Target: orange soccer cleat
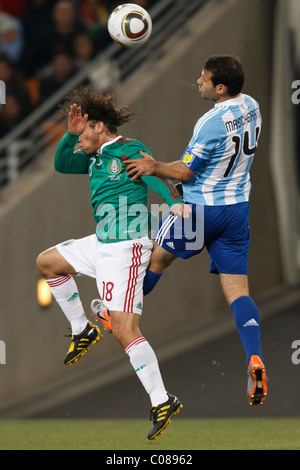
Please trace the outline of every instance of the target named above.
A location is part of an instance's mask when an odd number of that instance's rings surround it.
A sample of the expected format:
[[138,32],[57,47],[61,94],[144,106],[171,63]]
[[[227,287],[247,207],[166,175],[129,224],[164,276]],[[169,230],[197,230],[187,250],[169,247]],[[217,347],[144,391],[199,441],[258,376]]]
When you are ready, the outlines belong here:
[[112,328],[109,310],[107,308],[104,303],[101,299],[94,299],[91,303],[91,312],[92,314],[96,320],[101,321],[104,326],[105,329],[110,333],[112,332]]
[[267,395],[267,382],[266,369],[264,364],[261,359],[258,355],[252,355],[249,362],[248,371],[248,377],[247,392],[249,400],[250,405],[258,405],[263,403]]

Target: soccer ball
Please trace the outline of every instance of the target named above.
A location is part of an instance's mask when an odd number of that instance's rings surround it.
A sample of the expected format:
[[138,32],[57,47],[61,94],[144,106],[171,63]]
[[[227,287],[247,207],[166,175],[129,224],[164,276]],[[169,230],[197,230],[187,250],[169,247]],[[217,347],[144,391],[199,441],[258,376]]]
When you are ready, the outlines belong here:
[[113,10],[108,20],[108,31],[112,39],[117,43],[123,46],[132,48],[142,46],[149,38],[152,31],[152,21],[148,12],[143,8],[135,4],[128,3],[119,6]]

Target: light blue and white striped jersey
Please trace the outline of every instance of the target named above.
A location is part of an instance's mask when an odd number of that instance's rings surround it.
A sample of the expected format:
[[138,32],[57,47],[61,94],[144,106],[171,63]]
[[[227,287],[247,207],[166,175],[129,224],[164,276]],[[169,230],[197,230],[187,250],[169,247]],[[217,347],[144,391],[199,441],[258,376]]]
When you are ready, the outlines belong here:
[[196,174],[189,180],[183,182],[183,195],[187,202],[206,205],[225,205],[248,201],[251,188],[250,175],[249,171],[260,134],[262,121],[258,103],[251,97],[245,94],[241,94],[237,97],[217,104],[197,121],[192,137],[187,148],[181,157],[181,161]]

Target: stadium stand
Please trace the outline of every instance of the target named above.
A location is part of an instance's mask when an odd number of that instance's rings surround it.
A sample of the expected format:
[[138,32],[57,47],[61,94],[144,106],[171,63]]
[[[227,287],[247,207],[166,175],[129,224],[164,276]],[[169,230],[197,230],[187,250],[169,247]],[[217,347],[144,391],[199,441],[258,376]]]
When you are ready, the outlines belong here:
[[[168,41],[195,11],[205,5],[208,0],[192,0],[187,7],[182,0],[167,0],[159,3],[154,0],[141,0],[134,2],[148,8],[155,22],[151,42],[141,50],[125,50],[112,43],[107,31],[106,24],[109,13],[120,3],[113,1],[67,0],[28,0],[13,8],[6,2],[0,3],[0,34],[2,38],[0,49],[0,78],[6,85],[6,106],[0,106],[0,188],[15,180],[20,172],[41,155],[43,149],[61,135],[60,126],[51,121],[51,117],[57,105],[74,86],[84,83],[105,91],[116,91],[120,83],[138,69],[149,56],[159,55],[159,45]],[[18,29],[6,31],[10,26]]]

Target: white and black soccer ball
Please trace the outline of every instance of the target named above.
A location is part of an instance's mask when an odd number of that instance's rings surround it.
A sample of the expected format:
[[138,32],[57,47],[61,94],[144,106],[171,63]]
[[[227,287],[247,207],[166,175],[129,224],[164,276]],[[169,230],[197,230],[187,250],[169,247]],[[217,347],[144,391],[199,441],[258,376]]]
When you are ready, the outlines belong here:
[[128,4],[123,4],[114,9],[108,20],[108,31],[112,39],[117,43],[127,47],[138,47],[144,44],[150,37],[152,30],[152,22],[151,17],[145,9],[136,4],[126,3]]

